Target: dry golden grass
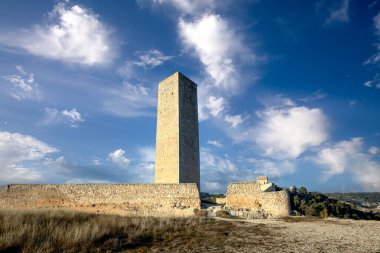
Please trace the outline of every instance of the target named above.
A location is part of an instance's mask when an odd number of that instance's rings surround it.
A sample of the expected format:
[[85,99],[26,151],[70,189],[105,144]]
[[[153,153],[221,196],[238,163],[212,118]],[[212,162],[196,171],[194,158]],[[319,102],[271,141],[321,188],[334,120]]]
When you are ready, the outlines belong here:
[[[249,220],[245,221],[237,219],[208,219],[204,217],[158,219],[160,218],[126,217],[75,212],[47,210],[43,211],[0,211],[0,252],[147,252],[229,252],[233,253],[244,252],[380,252],[379,231],[380,222],[376,221],[364,221],[299,218],[290,218],[274,220]],[[201,211],[196,215],[204,215]]]
[[170,239],[178,234],[184,235],[194,233],[202,222],[205,222],[204,218],[171,218],[164,219],[145,217],[126,217],[106,215],[101,215],[77,212],[45,210],[46,211],[0,211],[0,252],[92,252],[117,251],[142,247],[149,246],[158,241],[166,239]]

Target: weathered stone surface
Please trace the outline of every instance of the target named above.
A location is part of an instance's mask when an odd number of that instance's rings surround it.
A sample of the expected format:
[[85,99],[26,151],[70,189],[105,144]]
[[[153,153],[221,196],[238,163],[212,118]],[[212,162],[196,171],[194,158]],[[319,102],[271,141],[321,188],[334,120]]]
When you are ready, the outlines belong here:
[[253,182],[246,182],[242,183],[229,183],[226,196],[226,209],[231,210],[231,214],[241,217],[248,218],[263,218],[280,217],[289,216],[291,211],[290,204],[290,200],[288,192],[284,190],[280,191],[265,192],[260,189],[260,184]]
[[155,183],[196,183],[199,188],[200,182],[199,145],[198,120],[197,99],[197,85],[189,79],[177,71],[176,73],[159,82],[157,120],[156,145],[155,178]]
[[199,192],[196,184],[31,184],[25,185],[19,184],[0,186],[0,209],[27,209],[50,208],[59,208],[92,212],[114,214],[140,216],[154,216],[158,217],[175,216],[185,217],[194,215],[194,209],[200,209],[200,203]]

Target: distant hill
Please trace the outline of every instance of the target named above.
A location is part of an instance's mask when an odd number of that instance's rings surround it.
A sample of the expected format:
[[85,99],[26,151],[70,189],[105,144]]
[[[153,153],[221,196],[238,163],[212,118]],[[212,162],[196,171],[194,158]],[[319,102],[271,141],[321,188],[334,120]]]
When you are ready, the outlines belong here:
[[375,208],[380,205],[380,192],[355,192],[351,193],[326,193],[327,196],[331,197],[344,202],[363,207],[371,208]]
[[356,193],[352,196],[362,196],[356,199],[356,207],[352,205],[348,200],[352,201],[355,198],[346,198],[346,200],[341,200],[332,195],[324,194],[317,192],[308,192],[305,187],[300,187],[298,190],[295,186],[290,193],[290,197],[292,210],[302,215],[309,216],[314,216],[323,218],[332,217],[345,218],[352,219],[375,220],[380,220],[380,213],[369,210],[368,212],[360,210],[357,206],[367,203],[366,198],[372,197],[370,201],[374,201],[379,199],[380,195],[376,195],[372,196],[373,193],[368,194],[362,193],[355,195]]

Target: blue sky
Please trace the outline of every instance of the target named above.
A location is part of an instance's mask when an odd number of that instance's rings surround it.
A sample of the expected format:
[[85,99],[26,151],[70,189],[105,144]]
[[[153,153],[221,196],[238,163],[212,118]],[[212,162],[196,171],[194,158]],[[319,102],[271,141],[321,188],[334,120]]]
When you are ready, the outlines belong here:
[[281,186],[305,186],[309,189],[325,192],[338,191],[380,191],[380,0],[342,0],[287,1],[178,0],[97,1],[31,1],[6,0],[0,2],[0,184],[15,183],[153,183],[154,173],[157,88],[159,81],[179,70],[198,84],[201,172],[201,189],[208,192],[224,192],[229,181],[254,181],[258,175],[268,175],[272,181]]

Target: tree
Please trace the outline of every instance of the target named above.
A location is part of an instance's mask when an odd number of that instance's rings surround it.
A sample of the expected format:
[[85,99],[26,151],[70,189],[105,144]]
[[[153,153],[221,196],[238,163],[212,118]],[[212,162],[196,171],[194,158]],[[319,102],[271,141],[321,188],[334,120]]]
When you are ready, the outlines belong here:
[[307,187],[300,187],[298,191],[299,194],[306,195],[308,194],[308,192],[306,188]]

